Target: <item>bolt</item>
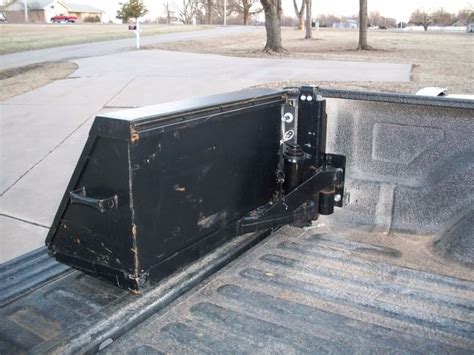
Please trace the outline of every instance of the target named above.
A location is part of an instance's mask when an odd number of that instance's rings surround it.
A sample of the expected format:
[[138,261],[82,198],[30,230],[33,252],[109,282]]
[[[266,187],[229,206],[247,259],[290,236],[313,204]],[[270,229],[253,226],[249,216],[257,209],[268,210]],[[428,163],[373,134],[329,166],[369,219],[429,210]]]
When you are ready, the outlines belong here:
[[281,120],[287,123],[291,123],[293,121],[294,117],[292,113],[289,112],[285,113]]
[[340,202],[342,198],[340,194],[336,194],[334,197],[335,202]]
[[301,101],[306,101],[306,96],[305,95],[301,95],[300,98]]
[[313,100],[313,97],[309,95],[307,97],[307,101],[309,102]]

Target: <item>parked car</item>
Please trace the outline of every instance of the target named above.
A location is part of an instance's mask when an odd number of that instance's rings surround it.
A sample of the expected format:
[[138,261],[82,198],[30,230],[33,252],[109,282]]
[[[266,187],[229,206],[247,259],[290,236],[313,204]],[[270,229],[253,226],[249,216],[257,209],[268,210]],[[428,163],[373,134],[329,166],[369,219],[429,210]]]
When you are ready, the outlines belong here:
[[77,17],[75,16],[70,16],[59,14],[61,15],[57,15],[51,18],[51,22],[54,23],[74,23],[77,21]]

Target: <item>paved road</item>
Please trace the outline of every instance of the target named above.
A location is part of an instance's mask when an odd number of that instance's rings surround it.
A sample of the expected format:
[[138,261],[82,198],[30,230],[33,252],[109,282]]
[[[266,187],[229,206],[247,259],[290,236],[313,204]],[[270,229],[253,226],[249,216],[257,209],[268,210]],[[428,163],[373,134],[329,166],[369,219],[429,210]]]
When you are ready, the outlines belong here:
[[410,64],[344,62],[278,59],[238,58],[154,50],[140,50],[74,60],[80,68],[67,79],[57,81],[36,90],[23,94],[0,103],[0,230],[0,263],[41,245],[87,137],[89,128],[96,113],[106,110],[116,110],[123,107],[134,107],[242,89],[254,85],[286,81],[300,81],[316,83],[323,80],[366,81],[409,81]]
[[[22,52],[14,53],[0,56],[0,69],[2,69],[49,61],[55,61],[97,56],[116,53],[135,49],[135,37],[131,35],[131,39],[125,39],[99,42],[73,45]],[[243,26],[227,26],[225,27],[217,27],[213,29],[173,33],[151,36],[143,36],[141,39],[141,46],[146,45],[169,42],[208,38],[232,34],[236,34],[257,31],[263,31],[263,27]]]

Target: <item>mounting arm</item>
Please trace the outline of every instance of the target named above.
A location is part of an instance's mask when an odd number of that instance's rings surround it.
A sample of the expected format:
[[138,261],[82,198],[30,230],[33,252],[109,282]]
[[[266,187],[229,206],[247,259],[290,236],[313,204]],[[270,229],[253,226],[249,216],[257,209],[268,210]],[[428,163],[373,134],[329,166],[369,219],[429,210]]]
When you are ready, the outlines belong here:
[[282,110],[282,124],[280,145],[280,157],[276,173],[277,188],[272,201],[252,211],[238,221],[237,228],[238,234],[242,234],[294,223],[307,223],[318,218],[319,214],[328,215],[334,213],[334,206],[342,207],[344,188],[345,156],[325,153],[326,145],[326,132],[327,116],[325,110],[325,102],[315,87],[303,87],[299,89],[288,89],[289,97]]

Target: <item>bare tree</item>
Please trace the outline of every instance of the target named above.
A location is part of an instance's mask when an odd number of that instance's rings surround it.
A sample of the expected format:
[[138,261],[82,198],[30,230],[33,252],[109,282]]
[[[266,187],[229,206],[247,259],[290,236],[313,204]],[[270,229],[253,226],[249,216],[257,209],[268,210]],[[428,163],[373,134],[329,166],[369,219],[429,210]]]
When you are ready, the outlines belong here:
[[171,6],[169,2],[167,2],[163,4],[166,15],[166,23],[169,25],[174,18],[175,20],[175,17],[173,15],[173,11],[171,10]]
[[381,18],[382,24],[381,28],[383,27],[388,28],[392,28],[397,27],[397,21],[395,18],[385,17],[382,16]]
[[474,9],[472,8],[470,8],[460,9],[457,15],[457,19],[464,24],[467,25],[470,19],[474,19]]
[[427,31],[429,26],[432,24],[433,20],[431,15],[425,11],[423,10],[418,9],[412,13],[410,17],[410,21],[409,22],[414,24],[417,25],[421,25],[423,26],[425,31]]
[[367,35],[368,19],[368,15],[367,0],[359,0],[360,5],[359,8],[359,39],[358,50],[369,50],[370,48],[367,43]]
[[282,14],[281,0],[260,0],[265,14],[266,43],[266,44],[263,50],[266,52],[274,51],[272,52],[281,52],[285,50],[282,45],[281,32],[281,12]]
[[176,7],[176,8],[178,15],[179,20],[184,24],[192,24],[194,18],[198,10],[199,6],[199,4],[197,0],[183,0],[182,2],[182,6],[180,7]]
[[380,26],[381,20],[382,22],[382,17],[378,11],[374,11],[376,12],[370,12],[370,14],[368,16],[368,24],[371,28],[372,27]]
[[298,20],[298,29],[301,30],[303,29],[303,19],[305,8],[305,0],[302,0],[301,3],[301,7],[299,8],[296,0],[293,0],[294,10],[295,10],[295,14]]
[[369,16],[368,17],[368,23],[369,27],[389,28],[396,27],[397,23],[395,18],[385,17],[381,15],[378,11],[374,11],[376,12],[370,12]]
[[305,39],[311,39],[312,37],[312,0],[304,0],[304,1],[306,4],[306,11],[305,30]]
[[319,15],[317,18],[320,23],[320,27],[332,27],[334,23],[336,23],[341,22],[341,18],[337,17],[333,15]]
[[434,25],[447,26],[452,25],[456,20],[456,15],[448,12],[446,11],[442,8],[439,9],[431,13],[431,17]]
[[212,22],[212,15],[214,11],[215,3],[215,1],[213,0],[203,0],[204,8],[205,6],[206,18],[206,22],[207,24],[211,24]]
[[232,4],[232,12],[236,12],[240,15],[242,16],[243,24],[244,25],[248,25],[249,22],[251,17],[252,16],[256,14],[261,12],[263,10],[260,8],[256,9],[252,9],[253,6],[258,3],[258,0],[234,0]]

